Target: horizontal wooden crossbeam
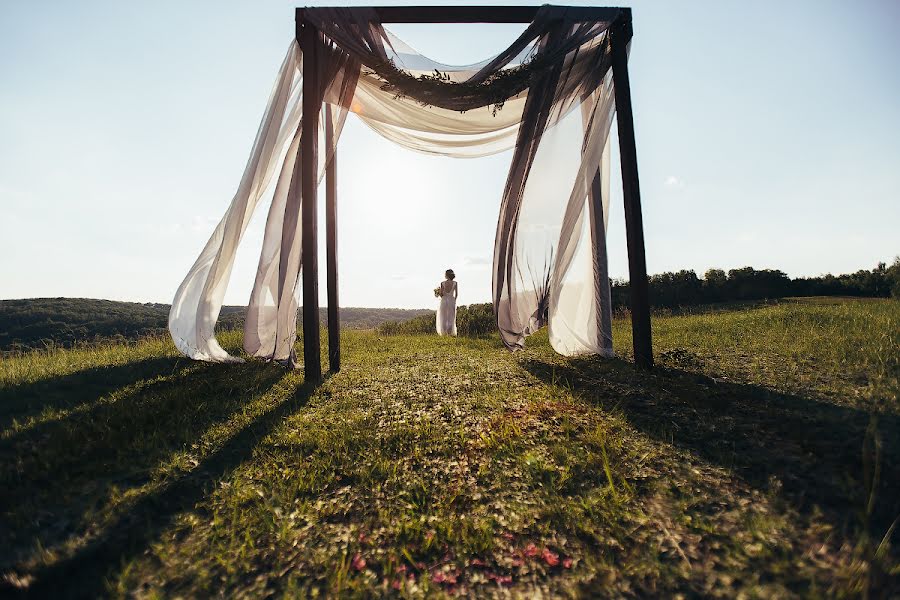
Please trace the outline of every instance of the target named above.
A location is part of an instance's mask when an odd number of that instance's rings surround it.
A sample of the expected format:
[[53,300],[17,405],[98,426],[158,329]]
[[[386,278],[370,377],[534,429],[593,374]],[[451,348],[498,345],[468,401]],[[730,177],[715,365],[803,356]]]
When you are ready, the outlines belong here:
[[[541,6],[391,6],[389,7],[369,7],[375,10],[381,23],[530,23]],[[614,7],[565,7],[567,18],[578,21],[613,21],[620,17],[630,22],[631,18],[631,9]],[[297,8],[297,22],[303,21],[303,14],[327,9],[319,7]]]

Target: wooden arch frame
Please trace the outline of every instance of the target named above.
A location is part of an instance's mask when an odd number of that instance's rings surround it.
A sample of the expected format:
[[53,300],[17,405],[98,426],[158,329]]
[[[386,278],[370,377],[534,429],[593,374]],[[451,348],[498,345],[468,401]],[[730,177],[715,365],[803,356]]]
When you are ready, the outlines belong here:
[[[653,360],[647,274],[630,87],[627,65],[627,45],[632,36],[631,8],[587,7],[567,7],[567,18],[610,22],[612,62],[623,187],[630,283],[630,303],[635,363],[642,368],[652,368]],[[291,194],[302,193],[302,256],[304,377],[308,383],[322,380],[319,320],[317,202],[318,129],[321,106],[314,94],[304,94],[302,99],[303,123],[300,152],[301,190],[291,189]],[[381,23],[531,23],[540,6],[396,6],[392,7],[373,7]],[[336,180],[337,150],[326,167],[326,230],[327,308],[329,367],[333,372],[340,369],[340,349],[337,252],[337,209]],[[319,76],[316,57],[324,40],[322,34],[306,17],[323,8],[297,8],[296,13],[296,38],[302,50],[304,89],[318,87]],[[592,208],[600,203],[598,171],[591,192]],[[592,228],[603,227],[602,210],[592,210]],[[332,124],[326,119],[326,145],[332,144]],[[313,128],[308,136],[305,128],[309,125]]]

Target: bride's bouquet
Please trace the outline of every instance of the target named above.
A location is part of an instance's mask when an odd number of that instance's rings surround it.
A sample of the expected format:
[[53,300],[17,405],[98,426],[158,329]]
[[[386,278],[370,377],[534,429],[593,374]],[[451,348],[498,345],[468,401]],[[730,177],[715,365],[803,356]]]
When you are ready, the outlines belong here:
[[438,287],[433,290],[434,291],[434,295],[436,298],[440,298],[443,295],[440,287]]

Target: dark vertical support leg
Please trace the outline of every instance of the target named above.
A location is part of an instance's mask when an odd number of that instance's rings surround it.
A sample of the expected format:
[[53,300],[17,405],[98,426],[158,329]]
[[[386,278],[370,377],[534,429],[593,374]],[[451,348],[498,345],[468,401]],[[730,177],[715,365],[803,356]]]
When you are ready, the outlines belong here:
[[332,150],[332,156],[326,167],[326,249],[328,334],[329,368],[331,372],[338,372],[340,368],[340,327],[338,287],[337,240],[337,152],[334,146],[334,127],[331,108],[326,108],[326,151]]
[[611,355],[613,348],[611,316],[611,307],[609,303],[611,299],[608,269],[607,247],[601,189],[602,185],[600,171],[598,171],[593,180],[590,193],[589,204],[589,215],[594,256],[596,287],[597,292],[602,294],[607,300],[606,305],[597,305],[599,330],[597,333],[599,345],[607,354]]
[[318,93],[319,77],[317,61],[321,34],[307,22],[303,22],[299,37],[303,57],[303,107],[301,149],[302,213],[302,246],[304,375],[306,383],[318,383],[322,378],[318,303],[317,222],[318,144],[318,131],[321,100]]
[[639,367],[652,368],[653,362],[648,285],[639,186],[633,118],[627,60],[627,44],[631,36],[631,15],[628,9],[611,28],[612,61],[623,186],[630,282],[632,327],[635,362]]

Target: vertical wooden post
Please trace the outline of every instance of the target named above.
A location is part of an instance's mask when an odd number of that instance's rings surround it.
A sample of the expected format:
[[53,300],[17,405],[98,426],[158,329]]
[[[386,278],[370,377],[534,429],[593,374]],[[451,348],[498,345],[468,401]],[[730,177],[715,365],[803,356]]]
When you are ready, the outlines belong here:
[[627,43],[631,38],[632,26],[630,9],[622,9],[622,13],[611,28],[612,69],[615,87],[615,96],[623,186],[627,244],[628,249],[634,358],[637,366],[650,369],[653,364],[649,298],[637,162],[633,117],[628,69]]
[[321,102],[319,87],[318,59],[321,34],[307,21],[300,23],[299,41],[303,56],[303,77],[301,154],[302,210],[302,244],[301,248],[303,287],[303,329],[304,375],[306,383],[318,383],[322,378],[318,300],[317,223],[318,145],[318,131]]
[[334,138],[334,126],[331,107],[326,107],[326,152],[332,150],[332,155],[326,167],[326,249],[328,336],[329,366],[330,371],[337,373],[340,369],[340,324],[338,290],[337,237],[337,154]]

